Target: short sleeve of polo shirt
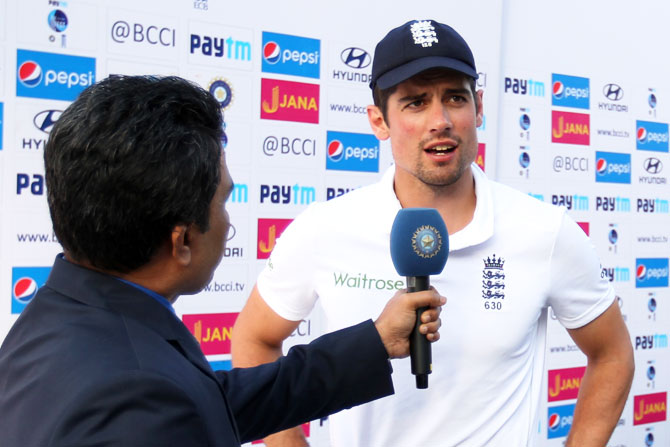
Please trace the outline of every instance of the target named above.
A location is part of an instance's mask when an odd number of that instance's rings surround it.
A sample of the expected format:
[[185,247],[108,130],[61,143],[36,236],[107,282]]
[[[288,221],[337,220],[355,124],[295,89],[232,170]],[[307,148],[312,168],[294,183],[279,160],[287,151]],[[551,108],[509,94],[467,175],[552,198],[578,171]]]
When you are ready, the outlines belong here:
[[579,226],[564,212],[562,218],[551,257],[550,266],[550,279],[549,302],[555,314],[562,325],[569,329],[579,328],[591,322],[603,313],[611,304],[615,298],[615,293],[607,277],[601,273],[602,269],[594,246],[589,238]]
[[318,243],[317,231],[319,227],[317,219],[317,204],[314,203],[294,219],[279,237],[265,267],[261,272],[257,280],[257,288],[264,301],[281,317],[293,321],[297,321],[307,316],[311,311],[316,301],[317,297],[314,285],[314,276],[315,254]]

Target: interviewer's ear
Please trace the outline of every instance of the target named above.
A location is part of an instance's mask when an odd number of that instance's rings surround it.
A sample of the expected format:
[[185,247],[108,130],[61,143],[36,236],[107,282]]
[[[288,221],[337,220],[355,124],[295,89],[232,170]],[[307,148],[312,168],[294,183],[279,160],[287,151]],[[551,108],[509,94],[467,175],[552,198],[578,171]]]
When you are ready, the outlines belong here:
[[173,228],[171,235],[171,252],[174,259],[182,266],[187,266],[190,264],[192,255],[191,250],[192,248],[191,243],[194,235],[193,233],[195,230],[193,225],[178,225]]

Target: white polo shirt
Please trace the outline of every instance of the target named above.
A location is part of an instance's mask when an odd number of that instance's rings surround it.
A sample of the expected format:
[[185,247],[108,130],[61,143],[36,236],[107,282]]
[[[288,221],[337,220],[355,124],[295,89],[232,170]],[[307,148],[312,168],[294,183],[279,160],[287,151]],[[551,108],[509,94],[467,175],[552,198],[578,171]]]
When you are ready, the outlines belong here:
[[[330,419],[331,442],[336,447],[404,447],[426,445],[455,446],[530,446],[536,429],[543,370],[547,309],[550,305],[565,328],[577,328],[589,323],[608,308],[615,296],[608,280],[602,277],[599,261],[590,240],[562,208],[555,207],[486,178],[485,174],[473,163],[477,202],[473,219],[465,228],[449,237],[450,253],[443,274],[431,277],[431,284],[449,300],[442,310],[441,340],[432,345],[433,370],[427,390],[417,390],[408,359],[393,360],[395,395],[333,415]],[[292,321],[307,317],[318,298],[322,304],[329,332],[378,316],[395,291],[405,287],[405,278],[398,276],[391,261],[389,243],[391,226],[400,206],[393,189],[393,166],[378,183],[351,192],[328,202],[312,204],[285,229],[257,283],[261,296],[277,314]]]

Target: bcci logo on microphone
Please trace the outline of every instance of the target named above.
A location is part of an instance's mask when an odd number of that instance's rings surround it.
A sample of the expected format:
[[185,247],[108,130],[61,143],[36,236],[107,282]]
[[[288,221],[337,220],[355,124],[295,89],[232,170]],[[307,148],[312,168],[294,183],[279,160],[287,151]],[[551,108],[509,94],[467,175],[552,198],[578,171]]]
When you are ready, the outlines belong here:
[[417,255],[423,258],[431,258],[441,251],[442,243],[442,236],[436,228],[430,225],[424,225],[417,228],[412,237],[412,248]]

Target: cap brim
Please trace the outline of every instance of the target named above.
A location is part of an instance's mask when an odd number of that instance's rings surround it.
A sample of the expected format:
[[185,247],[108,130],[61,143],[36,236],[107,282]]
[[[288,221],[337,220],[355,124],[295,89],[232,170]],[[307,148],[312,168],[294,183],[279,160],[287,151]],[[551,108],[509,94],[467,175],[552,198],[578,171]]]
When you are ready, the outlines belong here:
[[400,83],[425,70],[432,68],[444,68],[456,71],[464,74],[475,79],[479,78],[476,71],[470,66],[462,61],[446,57],[435,56],[431,56],[413,60],[407,63],[394,68],[385,73],[377,79],[376,86],[383,90],[391,87]]

